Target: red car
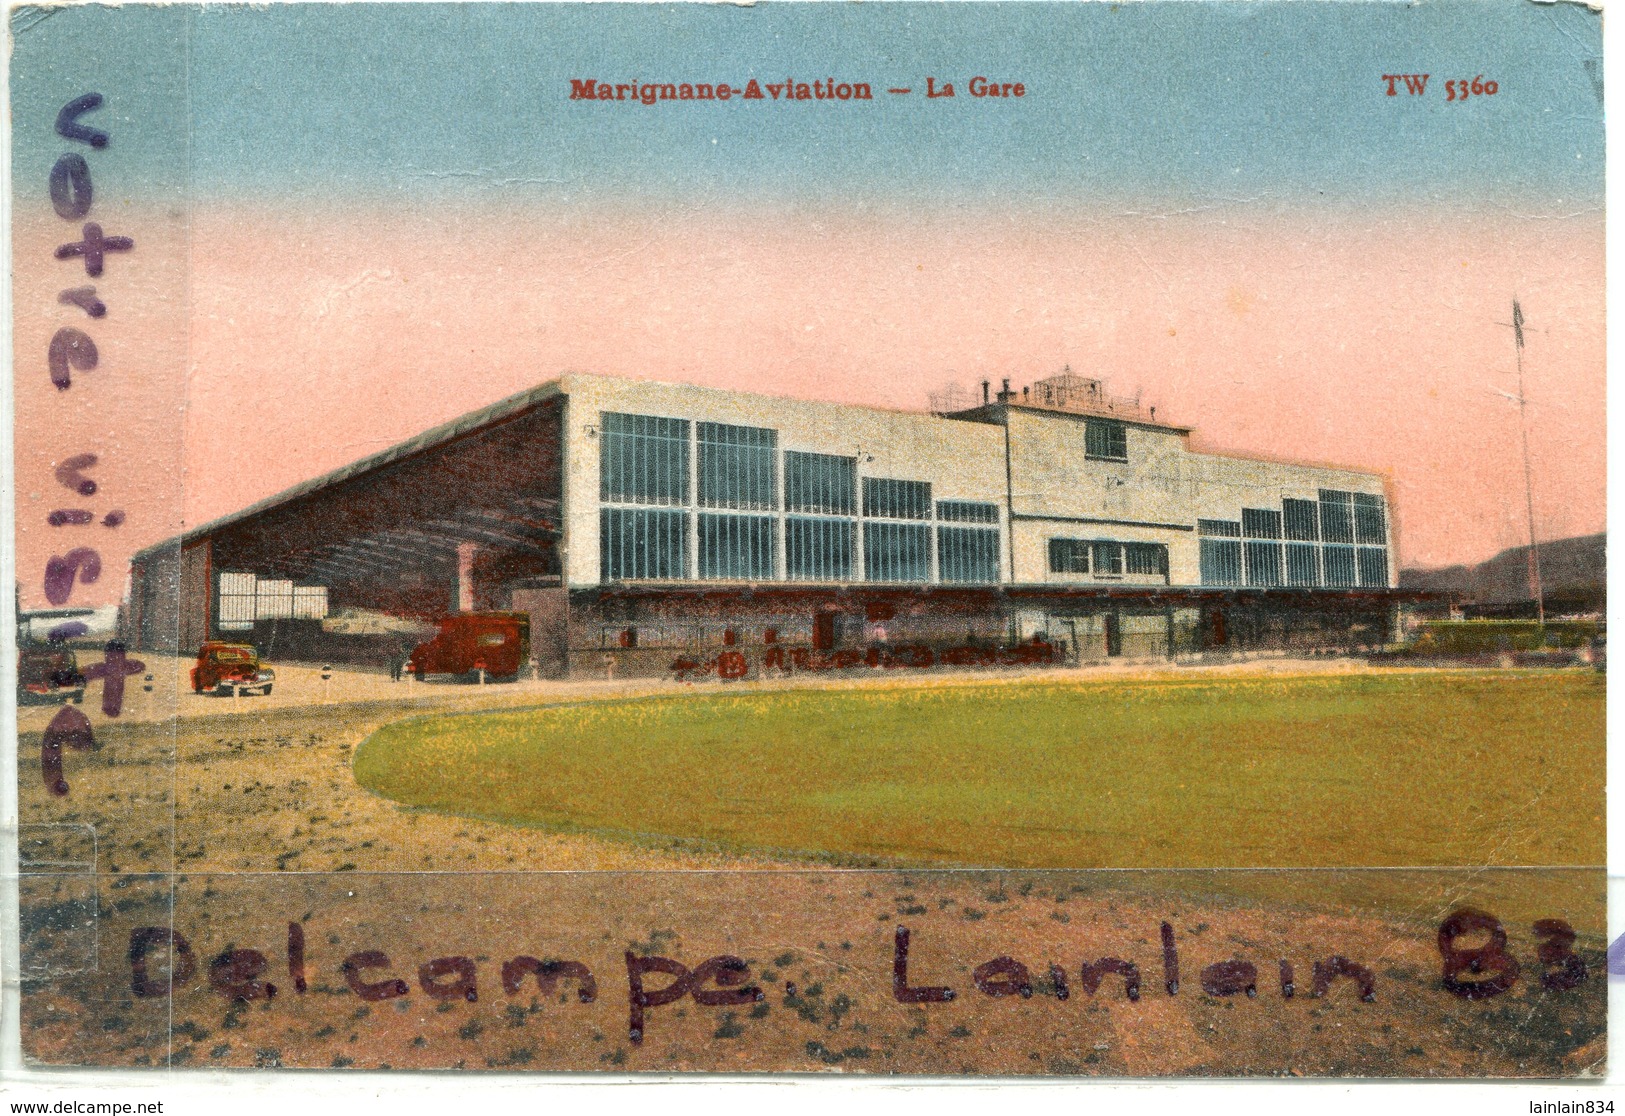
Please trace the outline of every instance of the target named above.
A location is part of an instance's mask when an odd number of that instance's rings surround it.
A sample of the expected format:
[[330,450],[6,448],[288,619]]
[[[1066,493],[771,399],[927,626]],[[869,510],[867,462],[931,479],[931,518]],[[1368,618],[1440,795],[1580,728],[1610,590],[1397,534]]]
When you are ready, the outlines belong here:
[[275,677],[274,671],[262,663],[255,648],[250,645],[210,641],[201,646],[190,674],[192,689],[197,693],[212,692],[225,695],[256,693],[270,695]]
[[420,679],[431,674],[472,675],[482,669],[490,680],[509,681],[517,679],[529,656],[529,617],[527,613],[490,612],[460,614],[446,617],[438,621],[439,632],[431,639],[411,651],[407,667]]

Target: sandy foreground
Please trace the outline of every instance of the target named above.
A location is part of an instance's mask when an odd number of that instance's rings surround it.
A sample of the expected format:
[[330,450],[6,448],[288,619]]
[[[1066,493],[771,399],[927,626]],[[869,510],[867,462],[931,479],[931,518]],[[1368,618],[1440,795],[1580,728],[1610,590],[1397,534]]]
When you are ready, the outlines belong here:
[[[481,687],[394,683],[381,676],[281,666],[270,698],[203,698],[175,689],[183,663],[152,658],[153,691],[134,686],[126,713],[113,724],[89,707],[99,748],[65,755],[68,797],[48,795],[40,777],[38,736],[56,710],[23,709],[20,758],[25,1052],[54,1064],[872,1073],[1564,1076],[1602,1071],[1606,994],[1601,940],[1602,870],[1542,869],[1568,893],[1595,893],[1597,910],[1548,912],[1583,929],[1574,949],[1588,971],[1573,987],[1543,987],[1542,976],[1579,969],[1537,956],[1554,938],[1508,920],[1504,950],[1481,930],[1447,943],[1454,950],[1488,948],[1480,968],[1517,978],[1503,994],[1469,1000],[1443,989],[1439,922],[1462,904],[1495,913],[1498,899],[1529,884],[1506,871],[1384,873],[1383,891],[1407,900],[1384,911],[1359,911],[1329,897],[1325,873],[1304,873],[1293,903],[1236,900],[1233,873],[932,871],[828,868],[733,856],[655,837],[631,841],[497,824],[406,809],[358,788],[349,770],[354,749],[379,726],[413,715],[668,692],[672,683],[608,681]],[[628,954],[675,960],[687,994],[659,1004],[674,976],[649,972],[643,1036],[634,1042]],[[909,985],[952,987],[951,1001],[901,1003],[894,987],[898,927],[910,932]],[[1122,964],[1092,983],[1086,967],[1109,957],[1135,966],[1139,999],[1128,998]],[[1347,664],[1262,662],[1216,668],[1223,671],[1356,669]],[[562,971],[547,990],[523,958],[579,963]],[[172,996],[166,986],[171,928],[186,940]],[[715,963],[696,982],[682,976],[718,955],[740,959],[742,974]],[[1171,995],[1163,923],[1169,925],[1180,978]],[[403,994],[365,1000],[368,984]],[[1171,668],[1121,668],[1108,678]]]

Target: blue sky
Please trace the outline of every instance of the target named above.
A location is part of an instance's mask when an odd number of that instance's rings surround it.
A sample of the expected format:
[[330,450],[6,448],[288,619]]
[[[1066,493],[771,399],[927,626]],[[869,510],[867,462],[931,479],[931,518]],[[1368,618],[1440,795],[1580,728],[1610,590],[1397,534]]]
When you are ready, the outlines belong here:
[[[1449,207],[1504,204],[1555,212],[1600,205],[1603,184],[1600,17],[1576,5],[1443,1],[1435,3],[851,4],[666,5],[296,5],[253,8],[84,8],[14,13],[15,178],[20,192],[39,191],[63,142],[49,131],[56,107],[79,92],[84,72],[104,86],[119,141],[98,159],[98,177],[149,192],[190,188],[196,200],[405,201],[460,198],[571,203],[747,203],[922,200],[1019,205],[1240,200],[1301,206],[1425,202]],[[569,79],[694,81],[809,80],[832,75],[881,87],[953,80],[960,95],[950,102],[880,94],[872,104],[581,104],[568,101]],[[1026,83],[1027,97],[994,103],[965,97],[964,80],[976,73]],[[1496,96],[1447,103],[1443,82],[1480,75],[1499,84]],[[1385,97],[1381,74],[1431,73],[1426,97]]]

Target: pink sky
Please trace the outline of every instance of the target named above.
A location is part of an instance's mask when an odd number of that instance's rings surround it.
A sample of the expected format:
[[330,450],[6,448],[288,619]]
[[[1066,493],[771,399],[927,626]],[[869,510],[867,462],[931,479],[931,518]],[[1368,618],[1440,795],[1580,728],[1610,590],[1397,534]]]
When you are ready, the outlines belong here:
[[[53,306],[60,266],[34,267],[60,229],[17,228],[20,573],[27,603],[45,557],[65,536],[39,525],[57,445],[73,445],[72,424],[143,461],[144,480],[130,479],[132,518],[116,537],[96,527],[111,574],[95,595],[115,599],[130,550],[247,504],[501,397],[572,370],[913,409],[943,382],[1011,378],[1017,386],[1070,367],[1157,406],[1159,418],[1196,426],[1196,447],[1373,468],[1391,476],[1402,564],[1429,566],[1482,559],[1523,539],[1523,501],[1516,407],[1497,392],[1516,390],[1509,300],[1517,293],[1531,328],[1525,355],[1538,521],[1543,538],[1602,530],[1605,518],[1603,241],[1601,215],[1527,221],[1506,210],[1477,216],[1280,215],[1236,208],[1163,215],[1019,216],[959,212],[927,219],[894,215],[596,215],[454,209],[415,213],[200,210],[192,216],[189,293],[180,300],[185,244],[168,215],[130,218],[151,230],[141,265],[108,282],[109,318],[90,327],[104,352],[76,411],[36,376],[51,329],[70,322]],[[185,472],[174,469],[182,407],[183,368]]]

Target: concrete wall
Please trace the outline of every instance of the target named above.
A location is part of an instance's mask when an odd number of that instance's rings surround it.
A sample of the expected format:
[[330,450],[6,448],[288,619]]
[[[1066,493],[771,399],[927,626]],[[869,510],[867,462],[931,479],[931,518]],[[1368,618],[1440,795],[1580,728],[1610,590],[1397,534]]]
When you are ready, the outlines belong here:
[[151,550],[144,558],[132,566],[131,601],[127,616],[128,631],[123,634],[131,647],[141,650],[173,652],[179,647],[180,585],[181,556],[178,544]]
[[212,540],[204,539],[182,546],[179,557],[178,616],[178,650],[189,654],[210,638],[214,612]]
[[[1127,462],[1091,460],[1086,456],[1084,417],[1019,407],[991,409],[1009,424],[1010,474],[1005,482],[1005,429],[997,424],[672,385],[571,375],[561,382],[570,399],[565,424],[566,584],[584,588],[598,583],[598,531],[599,441],[590,434],[610,411],[768,427],[778,430],[780,448],[859,456],[859,474],[930,481],[935,498],[995,502],[1005,517],[1007,489],[1014,518],[1003,523],[1001,578],[1018,583],[1200,584],[1199,543],[1195,528],[1198,518],[1238,520],[1243,507],[1279,510],[1284,497],[1314,500],[1322,488],[1383,495],[1383,478],[1370,473],[1192,452],[1186,431],[1149,424],[1126,423]],[[1049,572],[1048,541],[1057,537],[1159,543],[1169,547],[1169,575],[1111,577]],[[1390,584],[1393,576],[1392,515],[1389,509]]]
[[[1315,500],[1321,488],[1384,495],[1383,477],[1370,473],[1193,452],[1183,431],[1146,425],[1127,425],[1127,462],[1088,460],[1085,450],[1085,421],[1080,417],[1009,410],[1014,527],[1013,544],[1017,582],[1097,582],[1109,580],[1091,576],[1048,573],[1048,540],[1059,537],[1164,543],[1169,547],[1169,584],[1200,584],[1199,543],[1194,528],[1199,518],[1238,520],[1243,507],[1280,510],[1284,498]],[[1113,584],[1162,583],[1162,578],[1109,578]],[[1390,584],[1393,580],[1392,514],[1388,509]]]
[[862,477],[887,477],[931,482],[933,499],[994,502],[1003,508],[1005,493],[1003,431],[998,427],[937,418],[933,416],[760,396],[705,388],[570,375],[560,385],[570,398],[564,434],[566,446],[566,534],[565,581],[571,587],[588,587],[599,583],[599,440],[587,434],[587,427],[599,428],[605,411],[764,427],[778,430],[778,448],[858,457],[859,490]]

